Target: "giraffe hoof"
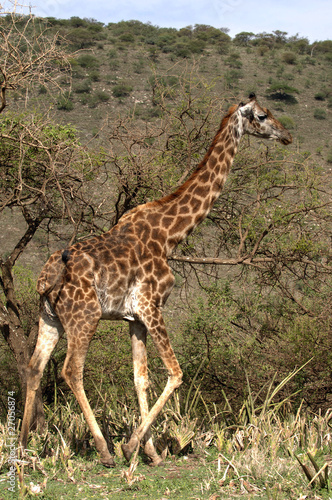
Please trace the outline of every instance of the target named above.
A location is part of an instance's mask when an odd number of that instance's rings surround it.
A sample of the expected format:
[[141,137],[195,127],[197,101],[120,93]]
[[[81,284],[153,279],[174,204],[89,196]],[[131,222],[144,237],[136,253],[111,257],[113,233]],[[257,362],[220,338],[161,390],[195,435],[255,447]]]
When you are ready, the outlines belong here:
[[161,458],[159,459],[161,460],[156,460],[152,461],[149,463],[149,467],[164,467],[165,465],[165,464]]
[[116,464],[115,463],[113,458],[111,457],[107,458],[101,458],[100,461],[102,465],[108,468],[114,468]]

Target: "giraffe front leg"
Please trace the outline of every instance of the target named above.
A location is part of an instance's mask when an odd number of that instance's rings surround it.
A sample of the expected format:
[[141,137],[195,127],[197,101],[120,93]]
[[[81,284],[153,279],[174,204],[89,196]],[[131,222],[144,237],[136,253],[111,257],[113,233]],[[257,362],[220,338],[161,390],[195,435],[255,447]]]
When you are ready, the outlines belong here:
[[169,374],[167,383],[162,393],[150,411],[142,417],[142,422],[132,435],[128,443],[122,447],[125,457],[129,461],[134,451],[148,431],[167,401],[173,393],[182,383],[182,372],[170,343],[159,307],[154,309],[153,315],[146,316],[144,322],[158,350],[162,360]]
[[100,456],[100,462],[106,467],[115,467],[115,462],[108,449],[106,441],[97,422],[85,393],[83,382],[83,369],[88,345],[85,346],[78,351],[69,342],[67,354],[62,372],[62,375],[73,392],[80,406],[95,442],[96,448]]
[[108,449],[106,441],[100,429],[85,393],[83,382],[83,373],[86,356],[91,339],[97,327],[100,316],[97,299],[95,302],[96,306],[94,312],[92,306],[95,304],[91,301],[89,314],[83,309],[77,312],[74,318],[70,318],[66,325],[66,316],[64,316],[63,322],[67,333],[68,345],[67,353],[62,371],[62,375],[77,399],[95,442],[96,448],[100,455],[100,460],[103,465],[107,467],[115,467],[115,462]]
[[[149,383],[148,380],[148,374],[146,348],[146,341],[147,329],[141,322],[136,321],[130,323],[130,329],[132,349],[134,373],[134,381],[138,399],[142,422],[146,418],[149,412],[147,391]],[[153,442],[150,428],[149,427],[143,438],[144,453],[151,459],[151,465],[156,466],[162,464],[162,460],[156,451]],[[127,445],[122,446],[125,457],[129,460],[132,452],[128,454]],[[139,446],[138,441],[136,446]]]

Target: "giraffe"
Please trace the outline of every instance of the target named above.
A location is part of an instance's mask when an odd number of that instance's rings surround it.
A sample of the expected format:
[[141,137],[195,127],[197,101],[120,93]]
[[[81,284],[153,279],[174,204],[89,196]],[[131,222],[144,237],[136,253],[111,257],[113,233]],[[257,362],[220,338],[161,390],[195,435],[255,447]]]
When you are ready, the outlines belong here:
[[[42,270],[37,285],[41,300],[41,308],[38,337],[35,349],[27,369],[27,392],[20,439],[21,449],[26,449],[35,396],[45,367],[63,331],[67,333],[67,350],[62,375],[77,399],[94,439],[101,463],[107,467],[115,466],[114,460],[109,451],[86,396],[83,384],[83,368],[90,341],[100,319],[123,320],[129,322],[134,372],[134,381],[141,417],[140,423],[126,444],[122,445],[124,456],[129,462],[133,453],[142,443],[145,453],[153,465],[160,465],[162,460],[154,448],[150,427],[174,391],[182,383],[182,372],[171,345],[162,316],[162,309],[170,293],[175,281],[167,260],[178,244],[206,217],[220,193],[228,175],[241,138],[245,134],[278,141],[286,145],[292,142],[292,136],[273,116],[269,110],[260,106],[254,94],[250,94],[248,102],[232,106],[224,117],[211,145],[200,164],[182,186],[163,198],[138,206],[122,216],[116,225],[105,233],[74,244],[65,251],[57,251],[49,259]],[[149,411],[147,394],[148,380],[146,347],[147,333],[151,336],[168,373],[168,379],[164,390]]]

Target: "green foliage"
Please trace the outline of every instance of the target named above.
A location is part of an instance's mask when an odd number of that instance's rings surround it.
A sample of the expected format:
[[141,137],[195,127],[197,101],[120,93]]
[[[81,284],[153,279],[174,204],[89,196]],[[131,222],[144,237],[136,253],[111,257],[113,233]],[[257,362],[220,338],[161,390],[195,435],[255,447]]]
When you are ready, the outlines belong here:
[[240,32],[242,33],[238,33],[234,38],[234,43],[237,45],[245,45],[243,46],[249,45],[250,41],[255,37],[254,33],[250,32]]
[[85,80],[81,82],[76,84],[73,89],[74,92],[79,94],[86,93],[90,93],[91,89],[91,84],[89,80]]
[[85,49],[91,47],[95,42],[93,34],[87,29],[83,27],[78,27],[68,33],[67,38],[75,48],[80,49]]
[[316,93],[314,97],[315,99],[320,101],[324,101],[326,98],[327,97],[326,92],[322,91],[320,91]]
[[84,68],[93,69],[98,68],[100,63],[99,62],[98,58],[90,54],[81,54],[77,59],[78,64],[82,67]]
[[278,118],[281,124],[286,128],[290,130],[294,129],[295,127],[295,123],[293,119],[291,117],[287,116],[282,116]]
[[130,32],[125,32],[121,34],[120,33],[119,40],[122,42],[132,43],[135,42],[135,36]]
[[288,64],[293,65],[297,62],[296,54],[295,54],[291,52],[286,52],[282,54],[282,61]]
[[298,89],[289,85],[289,84],[284,81],[272,81],[271,85],[268,87],[266,91],[270,98],[278,101],[282,101],[288,104],[293,104],[297,103],[297,101],[293,94],[298,94],[300,93]]
[[288,94],[299,93],[298,89],[295,88],[290,86],[286,83],[281,81],[274,81],[267,90],[269,94],[273,93]]
[[133,89],[133,87],[125,83],[120,83],[118,84],[113,86],[112,88],[112,92],[114,96],[115,97],[120,98],[129,96]]
[[236,88],[239,84],[240,79],[244,76],[241,70],[235,69],[231,69],[226,71],[224,75],[226,86],[231,89]]
[[60,95],[57,101],[57,109],[59,110],[68,111],[72,111],[74,107],[74,104],[71,98],[71,94],[69,92],[63,93],[65,94]]
[[314,111],[314,118],[320,120],[325,120],[327,118],[327,114],[325,110],[320,108],[316,108]]

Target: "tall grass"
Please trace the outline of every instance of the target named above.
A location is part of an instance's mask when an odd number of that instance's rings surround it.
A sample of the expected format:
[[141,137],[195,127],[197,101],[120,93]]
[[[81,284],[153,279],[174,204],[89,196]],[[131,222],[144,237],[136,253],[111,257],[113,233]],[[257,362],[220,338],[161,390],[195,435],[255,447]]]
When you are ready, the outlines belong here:
[[[329,472],[332,465],[332,408],[324,414],[312,414],[301,407],[294,413],[289,400],[274,403],[278,392],[299,370],[295,370],[274,389],[272,381],[266,389],[263,403],[258,404],[262,399],[262,391],[258,394],[253,394],[248,380],[248,395],[241,408],[236,412],[232,410],[231,404],[226,397],[224,410],[209,409],[203,417],[195,412],[197,400],[201,398],[199,391],[199,372],[190,387],[190,397],[180,398],[178,393],[169,401],[163,413],[155,424],[153,429],[157,448],[164,459],[182,462],[184,458],[193,453],[209,466],[205,468],[205,475],[201,485],[202,491],[218,490],[222,498],[230,498],[245,494],[261,496],[265,498],[300,498],[300,494],[310,495],[314,490],[316,499],[329,498],[331,486]],[[44,433],[31,432],[27,455],[17,462],[19,477],[19,489],[21,497],[33,495],[48,488],[47,484],[61,471],[68,482],[75,481],[83,459],[87,468],[97,464],[98,459],[89,430],[77,404],[73,399],[60,395],[52,407],[45,407],[47,427]],[[123,468],[126,464],[121,451],[121,445],[139,423],[138,409],[129,407],[114,396],[99,393],[99,406],[94,410],[118,464]],[[8,438],[5,424],[0,424],[0,479],[5,478],[8,468]],[[137,481],[145,480],[136,462],[128,472],[125,467],[121,477],[130,485]],[[36,486],[31,479],[35,471],[39,471],[41,478]]]

